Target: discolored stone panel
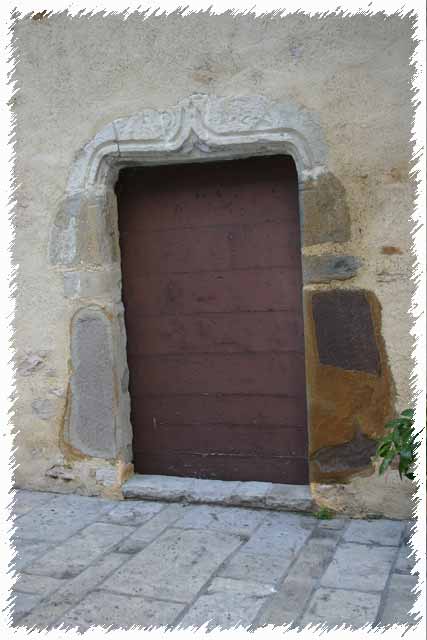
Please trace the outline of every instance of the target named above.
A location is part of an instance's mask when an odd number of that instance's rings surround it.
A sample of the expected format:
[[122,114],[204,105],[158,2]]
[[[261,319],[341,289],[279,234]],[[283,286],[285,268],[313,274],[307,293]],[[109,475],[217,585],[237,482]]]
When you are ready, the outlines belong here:
[[324,292],[318,292],[313,295],[312,302],[313,315],[317,339],[317,346],[320,364],[329,365],[347,370],[360,371],[379,375],[380,371],[380,359],[375,337],[374,329],[369,302],[364,292],[359,290],[336,290]]
[[376,441],[357,431],[353,439],[348,442],[319,450],[312,460],[323,473],[339,473],[359,470],[369,466],[375,453],[377,444]]
[[71,350],[73,373],[71,381],[71,405],[68,432],[69,443],[80,452],[87,455],[110,458],[115,457],[116,453],[115,430],[115,417],[113,352],[110,323],[102,309],[91,306],[79,310],[72,320]]

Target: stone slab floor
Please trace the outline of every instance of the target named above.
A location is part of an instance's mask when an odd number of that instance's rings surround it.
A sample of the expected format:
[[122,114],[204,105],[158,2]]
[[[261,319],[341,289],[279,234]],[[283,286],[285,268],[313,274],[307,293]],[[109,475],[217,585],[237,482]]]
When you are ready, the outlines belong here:
[[412,561],[408,544],[410,523],[390,520],[319,520],[309,515],[220,506],[177,504],[126,500],[120,503],[98,498],[18,490],[15,497],[16,531],[13,540],[18,553],[15,563],[18,578],[13,591],[13,625],[50,629],[63,624],[83,632],[93,625],[122,628],[168,625],[175,627],[199,626],[212,619],[211,627],[229,628],[237,624],[256,628],[263,625],[322,623],[331,627],[344,623],[355,628],[365,625],[417,624],[410,611],[416,596],[411,591],[418,580],[411,573]]

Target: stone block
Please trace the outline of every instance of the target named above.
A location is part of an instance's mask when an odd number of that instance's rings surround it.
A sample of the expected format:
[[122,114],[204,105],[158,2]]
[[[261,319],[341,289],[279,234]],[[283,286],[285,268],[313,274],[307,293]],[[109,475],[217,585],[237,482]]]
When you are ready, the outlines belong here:
[[309,512],[313,512],[314,504],[309,486],[301,485],[274,484],[267,493],[265,501],[266,508],[273,508],[283,510]]
[[100,590],[89,594],[78,604],[67,612],[60,620],[67,628],[77,628],[82,634],[92,626],[100,626],[113,629],[129,629],[134,626],[144,628],[171,624],[183,608],[183,605],[171,602],[148,600],[138,597],[125,596]]
[[132,527],[103,523],[94,523],[73,536],[65,542],[57,546],[27,567],[27,572],[39,575],[45,575],[57,578],[67,578],[74,577],[80,573],[103,555],[113,550],[116,545],[124,538],[135,531]]
[[88,593],[99,585],[105,578],[126,561],[126,555],[111,553],[107,556],[103,557],[76,577],[70,580],[66,580],[64,586],[56,591],[51,596],[44,600],[41,606],[27,616],[26,616],[22,623],[29,627],[35,626],[39,628],[45,628],[53,624],[69,609],[71,605],[76,604]]
[[121,274],[119,269],[115,268],[110,270],[84,271],[68,271],[64,273],[64,294],[66,298],[103,298],[107,297],[109,300],[120,301],[120,292]]
[[417,599],[417,595],[413,590],[417,584],[417,576],[405,575],[393,574],[391,578],[385,600],[384,608],[380,616],[379,625],[400,624],[414,624],[419,620],[420,616],[416,614],[411,614],[411,610]]
[[122,488],[124,497],[149,500],[180,501],[189,501],[194,482],[192,478],[175,477],[171,476],[143,475],[135,475],[126,482]]
[[231,498],[231,503],[235,505],[248,506],[252,507],[265,508],[266,502],[266,496],[272,487],[272,483],[251,481],[246,482],[239,482]]
[[78,236],[79,219],[84,206],[84,198],[81,192],[68,193],[61,204],[57,213],[51,230],[49,242],[49,260],[52,265],[70,265],[78,262],[80,257],[79,249]]
[[25,616],[33,610],[39,603],[41,599],[41,596],[33,594],[25,593],[21,593],[15,592],[12,598],[12,620],[14,625],[21,620]]
[[324,537],[311,537],[299,553],[298,558],[292,566],[285,581],[291,578],[306,578],[314,581],[319,579],[322,576],[332,559],[337,546],[338,532],[329,531],[330,536]]
[[60,495],[56,494],[54,498],[38,508],[22,516],[17,523],[17,537],[33,541],[48,541],[52,544],[56,544],[65,540],[84,527],[98,519],[102,514],[112,509],[115,503],[102,499],[73,495]]
[[181,519],[176,522],[174,526],[178,528],[191,529],[203,529],[215,531],[216,530],[241,536],[247,539],[265,518],[265,512],[239,508],[203,505],[191,507]]
[[34,594],[44,598],[64,586],[65,580],[54,578],[48,576],[25,574],[27,573],[21,573],[13,588],[16,591],[24,593]]
[[319,449],[312,458],[312,462],[324,473],[335,474],[357,470],[369,467],[372,459],[375,455],[377,447],[377,441],[357,431],[351,440],[347,442]]
[[[186,511],[190,507],[180,504],[170,504],[155,515],[147,522],[141,526],[130,536],[123,541],[118,547],[118,551],[122,553],[136,553],[142,550],[148,544],[162,533],[168,527],[175,523]],[[159,503],[147,503],[145,504],[151,504],[156,505]]]
[[315,179],[306,180],[302,193],[303,225],[303,246],[332,242],[345,242],[351,239],[351,223],[345,188],[335,175],[329,172],[321,175]]
[[281,625],[293,623],[301,616],[314,588],[330,562],[336,549],[337,531],[329,530],[330,537],[312,538],[299,550],[299,554],[280,587],[267,606],[258,622],[260,624],[268,624]]
[[170,600],[186,603],[191,601],[222,563],[241,543],[240,538],[217,531],[169,529],[147,547],[134,556],[110,578],[104,584],[103,588],[125,594]]
[[248,595],[262,597],[268,596],[276,592],[276,589],[270,584],[265,584],[253,581],[236,579],[228,579],[224,577],[215,577],[210,583],[206,590],[206,594],[227,593],[238,593],[244,595]]
[[18,490],[14,493],[13,506],[10,511],[17,517],[29,513],[31,510],[39,507],[56,498],[56,494],[38,491]]
[[358,520],[351,521],[343,535],[343,539],[347,542],[355,542],[367,544],[376,544],[384,546],[399,546],[405,527],[405,523],[400,521],[387,520],[374,520],[370,521]]
[[19,571],[25,570],[27,566],[33,562],[37,558],[47,552],[52,546],[50,543],[24,539],[15,537],[13,540],[13,544],[16,550],[16,555],[14,560],[12,561],[11,566],[14,570]]
[[276,556],[258,553],[249,553],[239,550],[224,565],[218,574],[223,577],[233,578],[237,580],[251,581],[263,584],[275,585],[281,580],[288,570],[295,557],[294,552],[287,550]]
[[68,429],[68,438],[71,445],[84,454],[104,458],[115,458],[117,452],[115,436],[115,421],[114,417],[116,409],[115,394],[114,361],[110,321],[100,308],[88,307],[79,310],[73,317],[71,335],[71,349],[73,373],[71,379],[71,408]]
[[208,622],[207,628],[208,632],[218,626],[221,629],[229,629],[236,626],[240,626],[247,627],[252,623],[258,612],[265,601],[265,597],[232,590],[209,590],[207,595],[201,595],[191,607],[178,625],[178,629],[185,629],[192,626],[199,627]]
[[356,276],[361,265],[361,261],[357,258],[353,256],[343,255],[321,255],[319,256],[303,256],[302,262],[303,272],[303,280],[304,284],[319,283],[326,283],[335,280],[344,280],[352,278]]
[[314,583],[312,579],[305,577],[290,577],[285,580],[283,584],[276,594],[272,597],[263,610],[261,615],[257,620],[257,625],[270,625],[281,626],[295,622],[301,614],[309,598],[314,587]]
[[371,592],[380,591],[384,588],[390,572],[392,564],[397,554],[397,549],[393,547],[387,547],[371,546],[353,543],[342,543],[338,548],[330,564],[321,580],[321,586],[335,588],[352,589]]
[[403,544],[399,550],[397,561],[395,566],[395,570],[400,573],[410,574],[415,567],[416,562],[415,553],[411,549],[409,545]]
[[194,479],[194,480],[188,493],[189,500],[194,503],[225,504],[231,504],[233,495],[240,483],[227,481],[200,479]]
[[338,625],[344,624],[353,628],[359,628],[367,624],[373,625],[377,615],[380,604],[381,598],[380,594],[362,593],[357,591],[320,588],[315,591],[307,609],[301,620],[301,626],[312,624],[320,624],[328,628]]
[[270,513],[266,514],[266,519],[251,537],[249,541],[242,548],[245,553],[257,553],[269,555],[273,555],[292,552],[295,553],[302,547],[310,535],[317,522],[313,519],[293,514],[275,513]]

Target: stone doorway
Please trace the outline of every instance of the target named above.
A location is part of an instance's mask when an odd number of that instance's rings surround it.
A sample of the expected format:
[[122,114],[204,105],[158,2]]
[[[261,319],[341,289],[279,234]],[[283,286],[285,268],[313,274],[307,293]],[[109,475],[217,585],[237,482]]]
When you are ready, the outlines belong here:
[[[302,235],[303,305],[307,386],[307,415],[310,483],[341,482],[360,472],[372,471],[371,458],[378,433],[393,410],[393,387],[381,333],[381,309],[374,294],[340,281],[355,277],[361,264],[356,258],[345,254],[345,244],[352,236],[345,189],[328,168],[327,149],[317,115],[290,103],[282,104],[260,96],[220,98],[197,94],[162,112],[146,108],[136,115],[114,120],[103,128],[80,152],[71,171],[65,195],[51,229],[49,262],[63,276],[64,294],[70,309],[70,380],[67,407],[60,436],[61,449],[69,460],[95,459],[109,470],[129,468],[132,458],[132,428],[130,418],[129,378],[121,278],[117,204],[114,188],[121,168],[129,167],[199,163],[279,155],[291,155],[297,170]],[[362,359],[356,347],[349,361],[346,344],[353,340],[352,327],[360,325],[365,332],[363,340],[369,351]],[[345,323],[337,322],[344,301],[351,314],[345,314]],[[120,485],[125,477],[113,470]]]

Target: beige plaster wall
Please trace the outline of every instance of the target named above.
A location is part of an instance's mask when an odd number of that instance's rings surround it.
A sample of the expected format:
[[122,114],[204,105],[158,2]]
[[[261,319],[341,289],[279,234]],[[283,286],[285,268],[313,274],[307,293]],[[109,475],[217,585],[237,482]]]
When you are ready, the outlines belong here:
[[[328,168],[345,188],[351,221],[351,239],[346,243],[313,245],[304,249],[306,256],[327,253],[354,255],[363,261],[356,277],[341,284],[373,291],[382,306],[382,333],[396,392],[395,409],[404,408],[410,401],[409,385],[411,338],[408,312],[412,291],[409,217],[413,207],[414,187],[409,180],[412,113],[410,87],[412,72],[409,63],[413,49],[410,18],[374,16],[312,18],[292,15],[281,19],[200,15],[143,18],[135,14],[124,21],[117,16],[72,18],[62,14],[39,20],[21,17],[15,24],[17,94],[12,106],[16,116],[16,177],[19,187],[17,191],[15,261],[19,263],[15,328],[17,368],[15,418],[18,468],[16,474],[17,486],[92,493],[109,491],[119,496],[120,478],[130,471],[122,466],[117,473],[104,460],[67,460],[59,447],[70,373],[70,322],[77,303],[64,298],[62,274],[47,259],[50,228],[62,200],[73,161],[81,148],[104,126],[116,118],[132,115],[144,108],[167,109],[195,92],[223,96],[258,95],[307,109],[317,115],[327,144]],[[407,511],[408,486],[396,484],[393,491],[401,491],[401,514]],[[381,511],[381,488],[377,502],[365,510]],[[366,483],[360,482],[361,491],[369,491]]]

